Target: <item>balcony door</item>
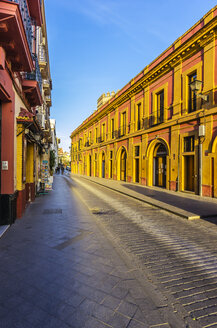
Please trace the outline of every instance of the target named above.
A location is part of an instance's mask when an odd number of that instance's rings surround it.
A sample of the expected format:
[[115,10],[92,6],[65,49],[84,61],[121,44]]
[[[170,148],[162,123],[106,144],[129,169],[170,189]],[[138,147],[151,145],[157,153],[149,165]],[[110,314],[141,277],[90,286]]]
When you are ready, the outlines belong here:
[[167,150],[164,144],[158,144],[155,149],[153,162],[154,166],[154,176],[153,174],[154,181],[153,185],[164,188],[166,188],[166,182],[167,168],[166,166]]
[[121,166],[120,171],[121,175],[121,179],[122,181],[126,181],[126,162],[127,156],[126,151],[124,148],[121,153],[121,164],[120,162]]
[[105,178],[105,153],[103,153],[102,156],[102,178]]

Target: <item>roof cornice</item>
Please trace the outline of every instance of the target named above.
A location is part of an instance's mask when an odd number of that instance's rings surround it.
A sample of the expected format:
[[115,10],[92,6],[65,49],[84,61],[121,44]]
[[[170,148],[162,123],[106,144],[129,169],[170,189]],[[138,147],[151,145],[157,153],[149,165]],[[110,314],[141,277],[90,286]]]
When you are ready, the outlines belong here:
[[[211,42],[212,40],[217,38],[217,15],[206,24],[196,32],[189,38],[184,42],[178,46],[169,54],[164,58],[155,66],[149,70],[149,67],[154,64],[157,60],[177,43],[180,41],[183,36],[181,37],[159,56],[150,64],[144,68],[142,72],[137,75],[138,77],[143,71],[144,75],[135,82],[134,81],[135,78],[133,79],[124,87],[112,98],[105,104],[97,110],[90,116],[77,128],[71,133],[71,138],[79,132],[86,129],[93,124],[124,103],[129,100],[135,95],[163,76],[171,71],[177,66],[187,59],[191,57],[198,52],[203,49],[205,45]],[[185,35],[201,22],[201,20],[184,34]],[[129,84],[130,84],[128,88],[123,92],[122,91]]]

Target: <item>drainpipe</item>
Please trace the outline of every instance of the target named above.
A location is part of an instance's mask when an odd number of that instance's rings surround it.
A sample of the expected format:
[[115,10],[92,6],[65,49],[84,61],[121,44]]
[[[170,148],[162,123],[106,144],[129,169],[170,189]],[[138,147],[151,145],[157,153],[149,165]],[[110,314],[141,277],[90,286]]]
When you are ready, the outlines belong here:
[[178,170],[177,185],[177,191],[180,191],[180,135],[179,133],[178,146]]
[[204,140],[205,140],[205,124],[204,126],[203,124],[199,126],[198,135],[199,140],[198,159],[198,168],[199,176],[198,183],[199,195],[202,196],[202,168],[203,168],[202,166],[203,162],[202,164],[203,152],[202,154],[203,149],[202,145]]
[[198,154],[199,160],[198,158],[199,166],[199,177],[198,181],[199,185],[199,195],[202,196],[202,145],[201,140],[199,135],[199,150]]

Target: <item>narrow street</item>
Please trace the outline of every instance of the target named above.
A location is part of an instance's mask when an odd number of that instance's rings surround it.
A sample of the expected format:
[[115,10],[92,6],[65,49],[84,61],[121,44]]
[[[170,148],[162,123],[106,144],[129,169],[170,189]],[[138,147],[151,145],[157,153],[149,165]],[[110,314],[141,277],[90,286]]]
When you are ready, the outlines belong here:
[[217,327],[217,253],[216,248],[217,226],[202,220],[189,221],[151,206],[82,178],[63,175],[55,175],[54,190],[47,195],[41,195],[27,209],[23,218],[15,222],[0,239],[0,254],[1,260],[0,327],[9,328],[28,328],[32,327],[55,328],[92,328],[111,327],[118,328]]

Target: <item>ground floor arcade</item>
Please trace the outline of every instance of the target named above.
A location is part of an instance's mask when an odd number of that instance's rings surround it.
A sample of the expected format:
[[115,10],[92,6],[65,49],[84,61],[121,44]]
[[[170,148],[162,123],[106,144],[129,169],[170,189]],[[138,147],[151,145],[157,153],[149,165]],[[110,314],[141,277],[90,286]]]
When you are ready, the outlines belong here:
[[144,134],[139,136],[131,137],[101,145],[84,150],[72,155],[72,172],[90,176],[119,180],[138,183],[148,186],[155,186],[175,191],[183,191],[210,197],[217,197],[217,137],[208,132],[208,124],[206,127],[207,132],[205,136],[199,136],[199,127],[191,124],[170,128],[150,134]]

